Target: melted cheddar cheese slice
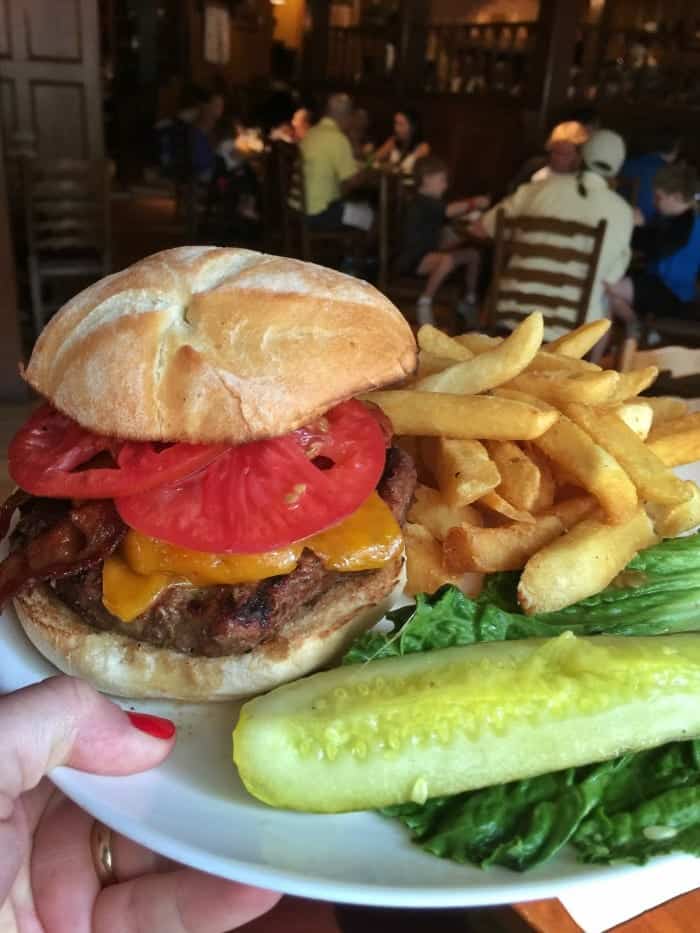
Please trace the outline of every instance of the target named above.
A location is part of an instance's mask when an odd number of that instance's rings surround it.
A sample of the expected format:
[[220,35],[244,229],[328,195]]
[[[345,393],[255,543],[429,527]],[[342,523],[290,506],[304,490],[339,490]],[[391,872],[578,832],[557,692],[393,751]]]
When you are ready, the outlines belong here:
[[103,563],[103,602],[108,611],[128,623],[146,610],[166,587],[179,583],[187,583],[199,586],[250,583],[270,577],[289,573],[294,570],[303,550],[308,548],[318,555],[327,569],[344,572],[378,569],[395,557],[402,546],[401,530],[389,508],[377,493],[373,493],[358,510],[338,525],[311,537],[283,548],[260,554],[207,553],[180,548],[163,541],[129,530],[118,552]]

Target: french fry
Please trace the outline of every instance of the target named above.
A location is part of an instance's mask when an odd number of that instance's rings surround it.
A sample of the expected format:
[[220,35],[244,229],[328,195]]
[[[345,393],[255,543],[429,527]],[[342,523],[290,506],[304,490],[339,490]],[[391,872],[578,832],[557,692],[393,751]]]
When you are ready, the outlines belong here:
[[627,425],[643,442],[648,436],[652,427],[653,417],[653,411],[647,399],[635,399],[631,401],[613,406],[606,410],[611,411]]
[[553,515],[561,521],[567,531],[585,518],[589,517],[597,510],[598,504],[595,498],[589,495],[578,495],[562,500],[546,509],[543,515]]
[[673,419],[664,420],[658,423],[653,423],[648,442],[652,442],[661,438],[669,436],[677,436],[688,433],[693,433],[700,430],[700,412],[692,412]]
[[700,490],[694,482],[688,481],[684,484],[688,489],[688,499],[676,505],[657,505],[653,504],[649,506],[649,511],[658,534],[665,538],[675,537],[700,525]]
[[534,357],[542,342],[543,330],[543,318],[540,312],[533,312],[514,331],[497,346],[465,361],[420,380],[415,384],[415,388],[424,392],[443,392],[470,395],[474,395],[492,388],[510,380],[527,367]]
[[516,443],[509,441],[487,441],[486,446],[490,456],[498,468],[501,480],[496,492],[515,508],[530,513],[537,503],[540,491],[541,475],[539,468],[528,455]]
[[617,388],[609,400],[611,403],[624,402],[638,395],[649,387],[656,379],[658,375],[658,368],[654,366],[650,366],[639,370],[632,370],[619,374],[619,379]]
[[526,523],[534,523],[535,519],[528,511],[515,508],[496,491],[492,491],[482,496],[479,500],[479,504],[486,507],[492,511],[507,518],[512,521]]
[[420,524],[407,523],[404,527],[404,537],[406,553],[406,591],[409,596],[419,593],[432,593],[445,583],[459,585],[461,574],[453,574],[443,566],[443,558],[442,545]]
[[612,323],[610,319],[604,318],[583,325],[555,340],[546,345],[546,351],[573,358],[583,358],[608,331]]
[[480,528],[465,523],[450,530],[443,544],[444,563],[447,569],[453,573],[477,571],[486,573],[521,569],[532,554],[564,533],[564,525],[557,516],[541,516],[533,524],[515,523],[494,528]]
[[611,370],[596,372],[560,371],[543,372],[525,372],[508,382],[508,387],[527,393],[557,406],[577,401],[590,405],[605,404],[613,395],[619,382],[619,374]]
[[462,523],[480,525],[484,522],[478,510],[469,505],[458,507],[449,505],[439,491],[425,485],[418,485],[415,490],[413,503],[408,514],[408,522],[421,524],[439,541],[443,541],[447,535],[449,529]]
[[605,450],[593,441],[590,436],[570,419],[562,416],[547,432],[535,440],[536,446],[545,453],[547,457],[562,468],[579,486],[588,491],[599,501],[608,521],[615,524],[627,521],[634,512],[638,501],[636,488],[618,462]]
[[418,358],[418,366],[416,376],[416,381],[443,370],[453,365],[453,360],[448,358],[440,357],[428,352],[420,351]]
[[554,406],[542,399],[518,389],[512,388],[510,383],[508,386],[498,387],[492,390],[490,394],[496,397],[518,401],[533,406],[542,411],[552,412],[557,410]]
[[609,453],[624,469],[634,484],[642,500],[672,506],[678,505],[690,498],[690,492],[686,484],[673,473],[616,414],[578,404],[573,404],[565,407],[565,413],[601,447]]
[[419,329],[416,339],[422,353],[428,353],[438,357],[446,358],[450,361],[464,361],[474,358],[474,353],[467,347],[431,325],[424,325]]
[[669,467],[685,464],[700,459],[700,411],[653,425],[646,445]]
[[553,409],[546,411],[536,405],[510,399],[485,396],[470,397],[436,393],[416,392],[409,390],[377,391],[365,396],[365,400],[378,405],[392,421],[397,434],[465,439],[529,440],[543,434],[559,418],[559,413]]
[[469,332],[452,338],[459,344],[467,348],[476,355],[499,346],[503,342],[503,338],[490,336],[477,332]]
[[[551,371],[600,372],[602,367],[584,360],[565,356],[562,354],[549,352],[546,348],[538,351],[528,369],[532,371]],[[493,337],[475,332],[469,332],[452,339],[471,350],[476,355],[495,348],[502,342],[503,338]]]
[[552,353],[542,349],[535,357],[529,368],[530,371],[562,371],[585,372],[601,372],[601,367],[596,364],[583,360],[569,357],[556,353]]
[[450,506],[459,507],[471,504],[496,487],[500,481],[500,475],[494,463],[490,459],[484,445],[475,440],[455,440],[442,437],[423,441],[421,447],[423,457],[429,465],[444,499]]
[[527,614],[543,613],[557,611],[599,592],[609,585],[639,550],[650,546],[658,541],[650,519],[640,506],[625,523],[610,525],[593,518],[583,520],[568,532],[537,551],[527,562],[518,586],[518,601]]
[[536,515],[551,507],[554,502],[556,491],[556,486],[550,463],[544,454],[530,442],[525,445],[525,449],[529,457],[538,468],[540,475],[539,489],[537,497],[530,510]]
[[682,417],[688,413],[688,407],[686,402],[679,398],[659,396],[657,397],[647,397],[643,400],[650,406],[653,413],[653,424],[656,425],[662,422],[675,419]]

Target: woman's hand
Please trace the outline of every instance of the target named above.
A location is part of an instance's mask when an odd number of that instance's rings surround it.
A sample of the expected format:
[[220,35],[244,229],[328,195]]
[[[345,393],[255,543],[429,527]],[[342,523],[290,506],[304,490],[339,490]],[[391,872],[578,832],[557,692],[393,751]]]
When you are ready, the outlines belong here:
[[181,867],[113,833],[111,847],[114,884],[101,888],[90,839],[96,821],[64,796],[44,777],[54,766],[65,765],[96,774],[124,775],[144,771],[159,764],[174,747],[174,724],[154,716],[130,716],[81,681],[61,676],[0,698],[0,930],[15,933],[113,933],[226,933],[272,908],[279,895]]

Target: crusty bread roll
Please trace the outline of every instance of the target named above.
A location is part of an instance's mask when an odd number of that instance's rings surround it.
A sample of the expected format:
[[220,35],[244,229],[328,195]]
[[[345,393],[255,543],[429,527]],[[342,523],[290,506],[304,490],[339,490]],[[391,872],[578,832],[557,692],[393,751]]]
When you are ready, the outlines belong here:
[[26,589],[14,599],[14,605],[25,632],[37,649],[63,672],[86,679],[100,690],[112,695],[134,698],[166,698],[190,701],[230,700],[260,693],[331,663],[348,648],[351,642],[383,614],[382,602],[397,585],[403,557],[399,556],[380,570],[364,574],[348,574],[319,598],[308,611],[283,627],[273,638],[245,654],[211,658],[189,655],[136,640],[112,631],[102,631],[85,623],[45,585],[40,584]]
[[26,371],[27,381],[60,410],[87,428],[103,434],[135,440],[241,443],[287,433],[354,394],[402,379],[415,369],[415,343],[409,326],[393,304],[368,283],[316,265],[246,250],[209,247],[186,247],[160,252],[100,281],[78,294],[55,315],[39,338]]

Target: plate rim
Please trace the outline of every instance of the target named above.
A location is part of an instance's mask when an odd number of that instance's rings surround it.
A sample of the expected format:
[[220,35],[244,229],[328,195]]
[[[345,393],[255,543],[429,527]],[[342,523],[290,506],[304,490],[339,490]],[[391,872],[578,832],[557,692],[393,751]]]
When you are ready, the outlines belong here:
[[[635,876],[642,882],[672,871],[674,865],[700,862],[695,856],[681,853],[656,857],[645,865],[621,864],[606,866],[582,865],[581,876],[566,875],[561,878],[539,878],[534,874],[512,872],[512,880],[491,885],[476,885],[471,881],[460,887],[451,882],[441,886],[374,884],[333,879],[306,874],[296,869],[280,868],[208,852],[196,844],[182,840],[152,825],[140,823],[138,818],[113,807],[90,786],[90,780],[99,777],[62,766],[48,775],[64,794],[94,817],[116,831],[164,856],[202,871],[242,883],[265,887],[286,894],[332,902],[380,907],[417,908],[454,908],[499,905],[563,896],[572,890],[609,883],[626,876]],[[0,626],[10,624],[36,661],[50,670],[49,676],[59,672],[39,653],[26,636],[10,603],[0,615]],[[11,638],[0,629],[0,644],[10,652],[15,664],[21,665],[22,659],[11,646]],[[700,462],[680,469],[682,476],[700,481]],[[0,670],[0,695],[20,688],[9,683]],[[33,666],[29,675],[31,684],[40,682],[45,676]],[[407,848],[416,848],[406,833],[404,843]],[[138,774],[119,778],[123,781],[139,778]],[[128,706],[131,702],[128,698],[116,701]],[[158,774],[160,767],[144,773]]]
[[[698,861],[694,856],[680,853],[657,857],[645,865],[624,864],[607,866],[589,866],[589,872],[579,877],[537,879],[524,873],[513,872],[513,882],[490,888],[470,884],[464,887],[452,885],[423,887],[415,884],[403,886],[361,883],[313,877],[293,869],[281,869],[205,852],[198,847],[179,840],[147,825],[139,824],[135,818],[118,813],[95,797],[94,792],[75,786],[74,781],[80,784],[82,772],[65,766],[52,771],[48,778],[68,797],[92,816],[119,833],[163,856],[196,869],[241,883],[270,889],[283,894],[330,902],[365,906],[404,908],[453,908],[503,905],[562,896],[571,890],[607,882],[629,875],[645,876],[664,872],[674,864]],[[407,837],[405,845],[414,845]]]

